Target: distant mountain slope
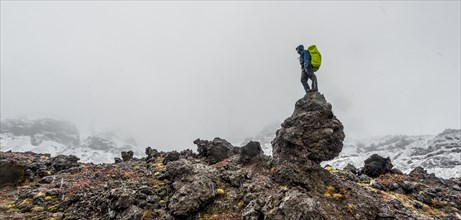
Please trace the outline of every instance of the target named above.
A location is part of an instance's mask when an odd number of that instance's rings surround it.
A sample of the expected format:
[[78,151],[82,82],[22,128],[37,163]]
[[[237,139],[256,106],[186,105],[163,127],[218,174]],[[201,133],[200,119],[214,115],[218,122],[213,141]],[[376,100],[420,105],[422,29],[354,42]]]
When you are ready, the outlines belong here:
[[[332,160],[323,162],[322,165],[330,164],[337,169],[342,169],[349,163],[358,168],[363,166],[366,159],[373,154],[378,154],[384,157],[390,157],[393,166],[407,173],[419,165],[429,172],[443,178],[457,177],[461,177],[461,130],[451,129],[447,129],[438,135],[421,135],[417,136],[397,135],[391,135],[379,137],[360,139],[356,139],[346,138],[343,149],[339,156]],[[247,138],[242,144],[250,140],[259,141],[266,155],[272,155],[271,141],[275,138],[275,130],[264,129],[260,134],[252,138]]]
[[349,163],[357,167],[363,166],[363,161],[373,154],[378,154],[384,157],[390,157],[393,165],[407,174],[416,167],[421,166],[429,172],[435,174],[440,177],[446,178],[453,177],[461,177],[461,130],[448,129],[435,136],[426,135],[418,136],[387,136],[373,139],[351,140],[346,141],[343,150],[338,157],[331,161],[324,162],[324,164],[329,164],[336,168],[343,168]]
[[38,153],[48,153],[54,156],[59,154],[70,155],[75,155],[80,158],[80,162],[107,163],[112,163],[115,157],[120,157],[120,152],[131,150],[137,155],[141,156],[143,152],[139,150],[133,138],[122,138],[118,135],[112,132],[100,133],[83,138],[83,141],[80,140],[80,133],[72,123],[48,118],[42,119],[37,119],[33,120],[21,118],[22,119],[10,119],[1,121],[0,138],[0,151],[8,151],[23,152],[30,151]]

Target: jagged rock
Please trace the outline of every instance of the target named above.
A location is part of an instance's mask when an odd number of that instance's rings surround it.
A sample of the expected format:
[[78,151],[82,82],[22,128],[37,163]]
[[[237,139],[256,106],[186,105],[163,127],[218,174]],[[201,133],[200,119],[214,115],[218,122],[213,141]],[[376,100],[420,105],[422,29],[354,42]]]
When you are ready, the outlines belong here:
[[416,197],[417,200],[429,205],[432,205],[433,201],[433,199],[437,197],[437,195],[429,191],[431,190],[428,189],[426,189],[421,192],[423,193],[419,193]]
[[400,187],[398,183],[394,182],[390,184],[389,184],[388,188],[390,189],[388,190],[394,191],[400,189]]
[[264,205],[264,202],[259,199],[255,199],[251,201],[247,205],[242,212],[241,217],[244,220],[255,220],[264,219],[264,215],[261,210]]
[[163,161],[163,165],[164,163],[165,165],[169,162],[179,160],[180,158],[180,154],[176,151],[171,151],[173,152],[168,152],[165,157]]
[[287,192],[279,205],[273,209],[271,215],[267,216],[269,218],[267,219],[282,220],[288,219],[293,220],[297,220],[310,219],[314,220],[319,219],[326,219],[325,212],[319,204],[315,199],[311,198],[307,195],[295,189],[292,189]]
[[376,180],[371,180],[369,184],[370,186],[376,189],[384,190],[382,189],[384,189],[384,185]]
[[401,187],[402,187],[402,188],[406,194],[409,194],[414,193],[418,191],[416,185],[408,181],[404,181]]
[[389,157],[385,158],[382,157],[376,154],[372,154],[369,158],[365,160],[365,164],[363,169],[363,173],[370,177],[374,178],[386,173],[390,172],[393,166],[391,162]]
[[191,174],[193,170],[193,166],[191,162],[185,159],[179,159],[179,160],[168,163],[165,168],[166,169],[166,173],[165,174],[168,178],[173,180],[178,179],[181,177],[190,175]]
[[349,171],[354,174],[357,174],[358,172],[357,168],[353,165],[348,163],[343,169],[343,170],[348,171]]
[[175,220],[176,218],[171,215],[167,213],[161,217],[160,220]]
[[261,146],[259,142],[250,141],[250,142],[241,148],[240,153],[239,163],[246,164],[250,163],[254,158],[260,155],[263,155],[264,151],[263,153]]
[[220,178],[223,180],[227,183],[234,187],[240,187],[244,181],[245,180],[245,176],[243,173],[239,172],[229,171],[226,170],[222,172],[221,171]]
[[51,159],[51,164],[53,168],[57,171],[65,170],[74,167],[79,167],[80,165],[78,162],[79,158],[73,155],[68,155],[70,156],[64,155],[59,155]]
[[333,114],[331,104],[326,101],[323,95],[316,92],[312,92],[307,94],[301,99],[296,102],[295,109],[291,117],[287,118],[282,124],[282,128],[277,131],[275,139],[272,142],[274,159],[279,163],[283,161],[288,161],[291,163],[305,164],[306,160],[311,160],[317,163],[335,158],[342,151],[344,137],[343,126],[339,120]]
[[204,158],[204,160],[210,164],[213,164],[223,160],[235,154],[234,149],[234,148],[230,143],[223,139],[219,138],[216,138],[212,141],[211,141],[196,139],[193,143],[197,145],[198,149],[199,156]]
[[184,158],[192,158],[196,156],[194,152],[190,149],[186,149],[180,152],[180,156]]
[[145,149],[145,153],[147,156],[146,162],[148,162],[152,161],[155,157],[159,156],[159,153],[157,149],[154,149],[150,147],[148,147]]
[[211,201],[215,196],[215,192],[216,186],[212,180],[206,177],[202,176],[195,176],[193,180],[190,184],[183,185],[180,189],[175,192],[171,198],[168,207],[170,210],[170,214],[177,217],[184,217],[194,213],[198,211],[205,205]]
[[16,161],[8,159],[4,159],[6,160],[0,160],[0,187],[9,186],[15,186],[25,179],[25,167],[17,163]]
[[390,173],[394,174],[403,175],[403,172],[400,170],[396,168],[394,168],[390,170]]
[[370,181],[370,177],[366,176],[368,175],[362,174],[360,175],[359,176],[359,181],[364,182],[369,182]]
[[127,209],[123,212],[122,212],[120,216],[121,216],[120,220],[140,220],[142,219],[143,211],[142,209],[134,205],[131,205],[130,208]]
[[415,168],[408,174],[412,177],[420,179],[433,178],[435,178],[435,175],[433,173],[429,174],[428,173],[424,168],[418,166],[418,167]]
[[39,182],[43,184],[48,184],[53,182],[55,178],[56,177],[50,176],[46,176],[42,178],[41,178]]
[[36,175],[41,178],[46,176],[50,174],[50,170],[49,172],[48,170],[45,166],[44,168],[41,168],[36,171],[35,174]]
[[111,207],[111,209],[118,211],[122,211],[130,207],[134,202],[134,192],[130,192],[130,191],[119,188],[117,189],[112,190],[111,195],[112,199],[113,197],[114,199],[110,207]]
[[27,164],[27,169],[29,169],[33,172],[35,173],[36,172],[40,169],[46,169],[47,167],[45,163],[46,162],[40,161],[36,162],[34,162],[28,165]]
[[329,172],[324,169],[318,164],[312,161],[308,160],[305,165],[301,165],[290,163],[285,163],[277,167],[272,177],[274,181],[284,184],[295,186],[299,185],[306,189],[311,190],[317,187],[328,185],[333,180],[333,176]]
[[414,201],[412,205],[417,208],[420,209],[424,206],[423,205],[422,203],[418,201]]
[[134,152],[130,150],[131,151],[122,151],[121,154],[122,158],[124,162],[132,160],[134,155]]

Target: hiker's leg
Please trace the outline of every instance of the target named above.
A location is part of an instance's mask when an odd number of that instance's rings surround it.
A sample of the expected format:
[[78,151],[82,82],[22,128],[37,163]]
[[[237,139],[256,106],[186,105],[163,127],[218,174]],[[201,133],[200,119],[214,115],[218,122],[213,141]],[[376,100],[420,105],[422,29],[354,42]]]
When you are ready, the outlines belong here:
[[310,91],[310,89],[308,83],[307,84],[308,77],[307,73],[303,70],[301,76],[301,82],[306,92],[306,93]]
[[312,87],[314,91],[318,91],[318,86],[317,79],[316,75],[312,72],[312,79],[311,77],[312,83]]
[[305,68],[305,72],[306,72],[309,79],[311,79],[312,83],[312,90],[314,91],[318,91],[317,80],[316,76],[313,71],[312,67],[307,67],[309,68]]

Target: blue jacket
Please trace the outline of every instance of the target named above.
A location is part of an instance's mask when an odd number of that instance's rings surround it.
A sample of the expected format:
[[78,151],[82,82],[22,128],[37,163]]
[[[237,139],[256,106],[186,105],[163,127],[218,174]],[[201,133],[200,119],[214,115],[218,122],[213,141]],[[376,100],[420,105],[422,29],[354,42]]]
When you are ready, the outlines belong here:
[[303,50],[300,55],[300,63],[302,67],[307,67],[311,65],[310,61],[311,59],[310,53],[306,50]]
[[303,45],[299,45],[297,48],[298,50],[298,48],[302,50],[301,54],[300,52],[299,62],[300,60],[300,65],[303,67],[307,67],[311,65],[310,60],[311,62],[311,57],[309,52],[306,50],[305,50]]

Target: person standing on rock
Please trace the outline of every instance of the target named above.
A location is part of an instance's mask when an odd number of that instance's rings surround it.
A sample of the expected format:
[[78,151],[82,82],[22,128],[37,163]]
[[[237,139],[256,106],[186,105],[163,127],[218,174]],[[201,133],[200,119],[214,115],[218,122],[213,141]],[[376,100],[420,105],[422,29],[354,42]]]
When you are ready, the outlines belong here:
[[[307,93],[313,91],[318,91],[317,80],[316,76],[313,69],[311,62],[311,56],[309,52],[310,51],[305,50],[303,45],[299,45],[296,49],[297,53],[301,55],[300,56],[299,59],[302,71],[301,78],[301,82],[306,92]],[[312,91],[310,88],[308,83],[308,79],[311,79],[312,83]]]

